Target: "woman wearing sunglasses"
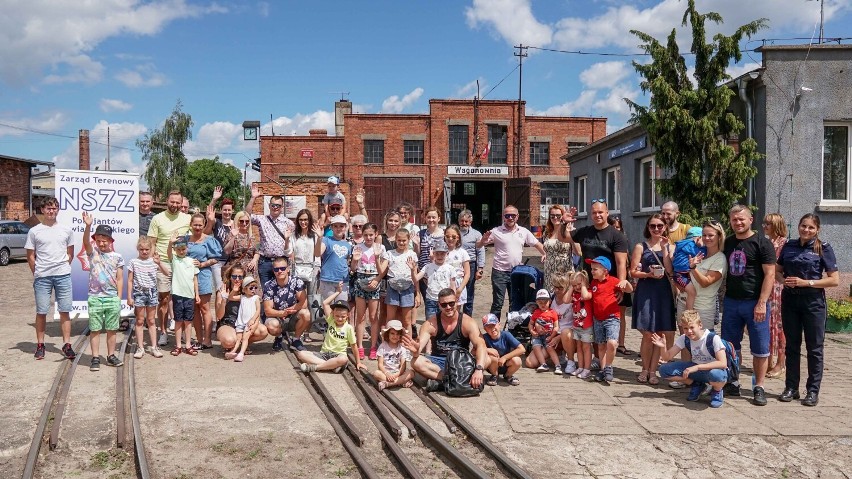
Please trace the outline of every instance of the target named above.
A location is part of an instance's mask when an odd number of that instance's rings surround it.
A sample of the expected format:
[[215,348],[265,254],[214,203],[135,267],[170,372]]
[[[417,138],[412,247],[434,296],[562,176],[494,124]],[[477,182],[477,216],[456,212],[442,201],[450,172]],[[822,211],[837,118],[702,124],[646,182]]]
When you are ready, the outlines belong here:
[[547,224],[542,238],[544,249],[546,253],[546,259],[543,263],[544,275],[544,288],[551,292],[554,288],[553,279],[554,275],[569,275],[574,271],[573,258],[574,249],[570,239],[570,232],[573,228],[573,217],[566,208],[560,205],[552,205],[549,210]]
[[235,215],[234,222],[235,226],[232,228],[230,238],[224,247],[224,252],[230,257],[225,269],[238,265],[242,267],[249,274],[256,274],[260,255],[252,235],[250,221],[250,216],[244,211],[240,211]]

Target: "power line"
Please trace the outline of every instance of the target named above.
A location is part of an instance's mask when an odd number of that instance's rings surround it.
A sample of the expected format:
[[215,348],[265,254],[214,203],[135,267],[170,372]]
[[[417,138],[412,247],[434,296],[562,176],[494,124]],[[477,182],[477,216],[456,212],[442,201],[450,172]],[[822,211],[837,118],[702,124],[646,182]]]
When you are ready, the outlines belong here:
[[502,83],[520,67],[520,64],[515,66],[510,72],[485,94],[483,95],[481,99],[485,99],[488,95]]

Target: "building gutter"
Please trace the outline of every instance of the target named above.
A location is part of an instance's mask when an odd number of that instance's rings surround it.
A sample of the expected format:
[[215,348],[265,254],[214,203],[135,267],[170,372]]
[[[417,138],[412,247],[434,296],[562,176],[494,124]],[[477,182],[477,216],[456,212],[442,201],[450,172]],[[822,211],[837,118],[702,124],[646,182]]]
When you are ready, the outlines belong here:
[[[742,76],[736,80],[738,95],[745,106],[746,112],[746,135],[748,139],[753,139],[753,125],[754,121],[753,106],[751,101],[747,93],[747,85],[749,81],[757,77],[757,72],[750,72],[750,74]],[[747,195],[747,204],[754,205],[754,191],[755,187],[754,180],[754,176],[748,180]]]

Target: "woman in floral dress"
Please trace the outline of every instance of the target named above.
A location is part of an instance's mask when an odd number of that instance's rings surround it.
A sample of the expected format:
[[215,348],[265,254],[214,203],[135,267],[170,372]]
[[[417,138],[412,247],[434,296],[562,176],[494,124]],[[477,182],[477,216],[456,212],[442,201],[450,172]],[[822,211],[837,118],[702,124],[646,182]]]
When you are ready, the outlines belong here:
[[[785,371],[786,354],[785,356],[786,340],[783,330],[781,315],[781,299],[783,287],[783,283],[776,280],[771,294],[769,311],[770,315],[770,352],[768,369],[766,375],[767,377],[776,378],[782,377]],[[783,216],[776,213],[767,214],[763,221],[763,231],[773,244],[775,248],[776,258],[780,253],[787,240],[788,230]]]
[[570,232],[573,228],[573,218],[567,209],[560,205],[554,205],[549,208],[547,224],[542,238],[544,241],[543,245],[546,255],[543,265],[544,271],[544,288],[551,292],[553,288],[552,279],[554,275],[572,273],[574,269],[573,260],[573,244],[570,240]]
[[236,226],[232,230],[231,237],[224,247],[225,254],[229,255],[229,260],[222,273],[226,275],[231,266],[238,264],[245,270],[246,274],[257,274],[257,268],[260,255],[252,235],[250,223],[250,217],[245,211],[241,211],[235,215],[234,222]]

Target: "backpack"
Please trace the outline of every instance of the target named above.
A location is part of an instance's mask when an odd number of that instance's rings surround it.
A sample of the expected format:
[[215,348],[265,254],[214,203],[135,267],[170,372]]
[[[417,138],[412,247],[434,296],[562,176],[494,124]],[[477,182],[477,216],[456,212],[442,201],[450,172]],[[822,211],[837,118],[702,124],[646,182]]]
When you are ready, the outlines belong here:
[[[725,350],[725,354],[727,363],[727,383],[737,383],[740,370],[740,357],[730,342],[720,337]],[[716,335],[714,331],[710,331],[706,339],[706,348],[708,352],[713,352],[713,339]],[[685,337],[685,349],[691,350],[691,345],[689,337]]]
[[479,388],[472,387],[470,381],[472,376],[475,371],[476,361],[470,351],[462,348],[454,348],[447,351],[446,362],[446,366],[443,379],[443,384],[447,395],[454,397],[467,397],[479,395],[484,389],[484,380]]

